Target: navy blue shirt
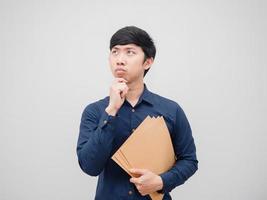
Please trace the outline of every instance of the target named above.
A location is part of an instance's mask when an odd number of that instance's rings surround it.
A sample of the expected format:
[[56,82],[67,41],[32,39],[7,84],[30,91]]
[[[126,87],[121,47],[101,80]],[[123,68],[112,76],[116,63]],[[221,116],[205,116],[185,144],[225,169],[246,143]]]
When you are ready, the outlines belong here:
[[111,159],[112,156],[123,143],[147,116],[163,116],[169,130],[177,160],[174,166],[168,171],[160,175],[163,181],[163,188],[160,192],[164,193],[164,200],[171,200],[169,192],[176,187],[184,183],[188,178],[194,174],[198,167],[198,162],[196,156],[196,150],[190,126],[185,114],[180,106],[175,102],[150,92],[145,85],[144,90],[137,103],[133,108],[126,99],[115,117],[107,114],[105,110],[109,103],[109,96],[103,99],[88,105],[83,112],[80,125],[80,130],[77,148],[78,161],[81,168],[86,174],[93,176],[98,176],[98,182],[96,191],[95,200],[123,200],[127,199],[138,200],[150,199],[149,195],[143,196],[139,193],[134,184],[129,181],[130,177],[124,170]]

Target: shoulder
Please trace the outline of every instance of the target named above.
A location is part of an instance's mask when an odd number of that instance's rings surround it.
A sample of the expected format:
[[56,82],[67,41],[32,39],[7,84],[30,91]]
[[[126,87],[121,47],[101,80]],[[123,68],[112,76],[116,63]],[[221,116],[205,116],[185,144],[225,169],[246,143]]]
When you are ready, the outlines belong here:
[[177,102],[173,100],[159,95],[152,92],[154,104],[160,114],[161,114],[165,117],[166,121],[171,123],[174,127],[190,127],[189,122],[183,109],[178,102]]
[[83,113],[85,114],[89,114],[98,115],[102,113],[107,106],[109,102],[109,97],[104,97],[106,98],[103,98],[94,102],[89,103],[84,109]]
[[178,102],[169,98],[165,97],[155,93],[151,92],[150,92],[152,96],[153,102],[155,105],[161,109],[173,112],[177,112],[177,111],[182,109]]
[[150,92],[151,96],[151,101],[152,101],[155,108],[159,114],[164,116],[166,119],[173,123],[176,123],[178,117],[179,118],[180,118],[185,115],[185,114],[182,108],[178,102],[169,98],[162,96],[153,92]]
[[159,115],[163,115],[169,129],[170,130],[175,130],[177,126],[183,125],[188,123],[187,120],[186,116],[182,108],[178,102],[168,98],[155,93],[151,93],[151,98],[153,101],[153,105],[157,111]]

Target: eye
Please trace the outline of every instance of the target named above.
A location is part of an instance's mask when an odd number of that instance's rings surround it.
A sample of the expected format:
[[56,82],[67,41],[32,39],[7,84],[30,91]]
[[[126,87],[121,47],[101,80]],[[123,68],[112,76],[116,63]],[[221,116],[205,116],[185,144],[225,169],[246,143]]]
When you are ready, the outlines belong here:
[[127,53],[127,55],[134,55],[136,53],[134,51],[130,50],[128,50]]
[[118,53],[119,52],[115,49],[111,51],[112,56],[113,55],[117,55]]

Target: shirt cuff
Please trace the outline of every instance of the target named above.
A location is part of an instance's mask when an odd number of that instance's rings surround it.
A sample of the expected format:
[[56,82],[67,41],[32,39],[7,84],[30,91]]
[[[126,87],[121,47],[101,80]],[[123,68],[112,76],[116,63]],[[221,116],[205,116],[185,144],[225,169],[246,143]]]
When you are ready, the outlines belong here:
[[114,121],[116,117],[108,114],[105,110],[101,117],[99,121],[99,127],[103,128],[108,125],[111,125],[112,127],[113,123],[112,122]]
[[98,125],[98,129],[99,127],[101,130],[101,134],[99,134],[100,143],[107,145],[112,143],[113,140],[115,136],[114,131],[117,126],[118,121],[118,117],[110,115],[109,115],[105,110],[100,118]]
[[166,172],[162,174],[160,174],[161,179],[162,177],[163,184],[163,188],[158,192],[163,193],[168,193],[172,190],[174,185],[176,184],[171,182],[173,181],[173,176],[171,172],[169,171]]

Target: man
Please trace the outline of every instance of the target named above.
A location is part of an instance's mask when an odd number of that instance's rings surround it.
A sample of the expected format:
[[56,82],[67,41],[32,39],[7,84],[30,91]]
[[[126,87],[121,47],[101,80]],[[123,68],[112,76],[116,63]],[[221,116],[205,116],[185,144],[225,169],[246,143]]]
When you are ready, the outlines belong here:
[[[181,107],[175,102],[160,96],[149,91],[144,83],[144,77],[152,65],[156,53],[156,49],[152,39],[144,30],[130,25],[119,30],[112,37],[110,43],[110,52],[109,61],[114,80],[110,88],[109,96],[96,102],[89,104],[83,112],[81,120],[79,137],[78,140],[77,153],[80,167],[87,174],[93,176],[99,176],[95,198],[95,200],[110,200],[131,199],[135,200],[150,199],[149,194],[156,191],[164,193],[163,200],[171,200],[169,192],[177,186],[183,184],[189,177],[193,175],[198,168],[198,162],[196,156],[196,150],[189,123]],[[155,174],[146,169],[132,169],[130,172],[136,174],[138,178],[132,178],[110,158],[116,151],[139,125],[147,116],[163,116],[169,130],[177,159],[175,165],[168,171],[162,174]]]

